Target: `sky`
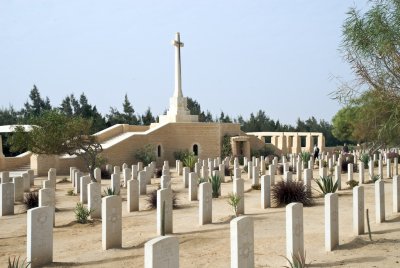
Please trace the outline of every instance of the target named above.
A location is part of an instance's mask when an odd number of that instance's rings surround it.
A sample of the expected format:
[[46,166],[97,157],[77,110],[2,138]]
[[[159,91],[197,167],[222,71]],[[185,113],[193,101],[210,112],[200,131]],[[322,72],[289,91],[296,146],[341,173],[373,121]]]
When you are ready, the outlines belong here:
[[167,108],[174,89],[174,48],[170,42],[178,31],[185,46],[181,49],[183,94],[198,101],[203,110],[208,110],[214,115],[219,115],[221,111],[233,117],[241,115],[245,118],[261,109],[272,119],[293,125],[299,117],[304,120],[312,116],[329,121],[342,106],[328,95],[340,85],[338,78],[345,81],[355,78],[340,51],[342,25],[350,7],[367,8],[367,0],[278,0],[226,1],[206,0],[198,1],[176,0],[172,1],[96,0],[0,0],[0,107],[6,108],[10,105],[19,110],[28,99],[29,93],[35,83],[43,97],[48,96],[53,106],[59,106],[63,98],[71,93],[78,96],[83,92],[104,116],[113,107],[122,110],[123,95],[127,94],[136,112],[142,114],[149,106],[155,115],[161,114]]

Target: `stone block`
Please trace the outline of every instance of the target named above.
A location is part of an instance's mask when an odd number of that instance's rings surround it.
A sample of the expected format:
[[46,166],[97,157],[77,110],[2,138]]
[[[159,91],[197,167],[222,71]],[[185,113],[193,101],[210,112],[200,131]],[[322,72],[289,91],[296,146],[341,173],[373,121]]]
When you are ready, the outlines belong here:
[[[168,188],[167,189],[163,189],[157,190],[157,234],[161,236],[162,230],[162,218],[164,218],[164,226],[165,234],[169,234],[173,233],[173,214],[172,209],[173,211],[172,200],[172,190]],[[164,216],[162,215],[163,213],[163,209],[162,211],[163,203],[165,208],[164,212]]]
[[92,182],[87,185],[88,190],[88,210],[92,210],[91,215],[92,219],[96,218],[100,219],[102,215],[101,216],[102,210],[101,187],[99,183]]
[[265,209],[271,207],[271,179],[270,175],[265,175],[261,177],[261,208]]
[[162,236],[153,239],[147,242],[144,247],[145,263],[145,268],[179,268],[179,241],[177,237],[171,236]]
[[135,211],[139,211],[139,182],[136,180],[128,180],[127,187],[127,211],[130,212]]
[[0,205],[0,216],[13,215],[14,213],[14,184],[10,182],[6,183],[1,183],[0,186],[0,193],[1,195],[0,200],[1,204]]
[[248,216],[242,216],[234,219],[230,222],[230,232],[231,254],[231,268],[254,267],[254,224],[252,218]]
[[114,248],[122,248],[122,204],[121,197],[116,195],[111,196],[107,196],[102,199],[102,249],[106,250]]
[[212,191],[211,184],[208,182],[204,182],[199,185],[199,193],[198,198],[199,196],[199,225],[203,225],[205,224],[212,223]]
[[339,209],[338,200],[338,193],[329,193],[325,195],[325,251],[331,251],[339,245],[339,218],[338,207]]

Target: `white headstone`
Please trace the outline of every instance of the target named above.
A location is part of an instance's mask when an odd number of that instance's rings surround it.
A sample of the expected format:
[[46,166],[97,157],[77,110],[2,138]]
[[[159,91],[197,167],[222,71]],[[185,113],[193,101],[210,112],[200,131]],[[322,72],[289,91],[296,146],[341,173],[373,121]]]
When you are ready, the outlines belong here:
[[231,252],[231,268],[254,267],[254,224],[252,218],[247,216],[242,216],[234,219],[230,222],[230,230]]
[[132,165],[131,167],[132,177],[130,178],[137,180],[138,178],[138,166],[136,165]]
[[304,185],[306,186],[306,190],[311,193],[311,188],[312,174],[312,170],[310,169],[304,169]]
[[146,173],[145,171],[141,171],[138,173],[139,189],[140,195],[145,195],[147,194],[147,190],[146,186],[147,184],[146,177]]
[[90,176],[82,176],[80,182],[81,183],[80,188],[80,202],[83,204],[87,204],[88,200],[88,189],[87,185],[91,182],[91,180]]
[[34,171],[33,169],[29,169],[28,171],[27,169],[28,176],[29,174],[30,182],[30,186],[33,186],[34,184]]
[[259,185],[259,168],[256,166],[253,167],[252,176],[252,185]]
[[355,235],[359,235],[364,234],[364,187],[362,186],[357,186],[353,188],[353,232]]
[[5,183],[12,182],[11,177],[10,179],[9,173],[8,171],[4,171],[0,173],[1,177],[1,183]]
[[274,185],[275,183],[276,166],[276,165],[271,164],[270,166],[269,164],[269,171],[268,175],[270,175],[271,179],[271,185]]
[[338,190],[341,190],[341,167],[338,165],[336,165],[335,168],[335,182],[338,181]]
[[188,167],[184,167],[183,170],[183,178],[184,188],[188,188],[189,184],[189,178],[190,168]]
[[376,219],[376,223],[381,223],[385,221],[385,203],[384,186],[384,182],[380,179],[375,182],[375,209]]
[[91,215],[91,219],[97,218],[101,218],[102,208],[101,189],[101,185],[98,183],[92,182],[87,185],[88,191],[88,210],[92,210]]
[[[167,189],[163,189],[157,190],[157,234],[160,235],[162,234],[162,226],[163,224],[162,219],[164,218],[164,226],[165,234],[169,234],[173,233],[173,217],[172,190],[168,188]],[[163,211],[163,206],[165,207],[164,212]],[[162,214],[164,213],[164,216]]]
[[99,168],[95,168],[94,173],[94,177],[96,180],[96,182],[101,184],[101,169]]
[[120,191],[120,174],[112,174],[111,177],[111,188],[115,195],[119,195]]
[[30,177],[28,173],[22,173],[23,185],[24,192],[29,192],[30,190]]
[[27,260],[32,268],[37,267],[41,267],[48,264],[52,263],[53,259],[53,219],[54,209],[51,207],[45,206],[31,209],[30,208],[27,212]]
[[399,213],[400,211],[400,179],[398,175],[394,175],[396,176],[393,176],[393,212],[395,213]]
[[116,195],[111,196],[107,196],[102,199],[102,249],[106,250],[114,248],[122,248],[122,206],[121,197]]
[[53,210],[53,214],[52,212],[53,218],[53,225],[55,225],[55,193],[54,189],[50,188],[48,189],[40,189],[39,192],[39,202],[38,206],[41,207],[51,207]]
[[23,181],[22,177],[15,177],[13,178],[14,192],[14,201],[23,201],[24,197]]
[[245,204],[244,185],[244,180],[240,178],[236,179],[234,177],[233,182],[233,193],[234,193],[240,197],[239,203],[237,205],[237,213],[240,214],[245,214]]
[[136,180],[128,180],[127,187],[127,211],[130,212],[135,211],[139,211],[139,182]]
[[212,223],[212,191],[211,184],[208,182],[204,182],[199,185],[199,193],[198,197],[199,199],[199,225],[203,225],[208,223]]
[[338,193],[329,193],[325,195],[325,251],[331,251],[339,245],[339,228],[338,197]]
[[81,173],[83,172],[77,171],[75,173],[75,186],[74,184],[75,188],[74,186],[75,194],[81,193],[80,192],[80,181],[83,174]]
[[0,186],[0,195],[1,193],[0,200],[1,204],[0,205],[0,216],[13,215],[14,213],[14,184],[9,182],[10,183],[1,183]]
[[261,176],[261,208],[263,208],[263,209],[271,207],[271,196],[270,194],[271,190],[271,186],[270,175],[263,175],[265,176]]
[[195,172],[191,172],[189,175],[189,188],[188,192],[189,196],[189,201],[195,201],[197,200],[198,186],[198,180],[197,175]]
[[292,172],[288,171],[284,173],[284,180],[285,182],[289,182],[292,181]]
[[161,189],[170,188],[171,188],[171,180],[170,176],[164,175],[162,175],[161,178]]
[[365,182],[364,164],[361,160],[359,163],[359,184],[364,184]]
[[131,173],[131,169],[129,168],[124,168],[123,171],[123,184],[126,188],[127,186],[127,181],[131,179],[132,175]]
[[144,247],[145,263],[145,268],[179,268],[179,241],[177,237],[169,236],[162,236],[153,239],[147,242]]
[[293,263],[293,256],[299,256],[304,257],[304,244],[303,221],[303,203],[292,203],[286,206],[286,257]]

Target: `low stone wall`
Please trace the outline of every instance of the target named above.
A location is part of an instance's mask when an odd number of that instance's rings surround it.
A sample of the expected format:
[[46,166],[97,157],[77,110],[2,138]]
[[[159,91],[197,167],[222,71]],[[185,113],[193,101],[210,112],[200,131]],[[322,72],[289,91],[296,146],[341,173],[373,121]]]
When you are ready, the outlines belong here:
[[33,155],[29,152],[27,152],[15,157],[8,157],[0,156],[0,170],[6,170],[10,171],[19,167],[24,166],[29,164],[31,155]]

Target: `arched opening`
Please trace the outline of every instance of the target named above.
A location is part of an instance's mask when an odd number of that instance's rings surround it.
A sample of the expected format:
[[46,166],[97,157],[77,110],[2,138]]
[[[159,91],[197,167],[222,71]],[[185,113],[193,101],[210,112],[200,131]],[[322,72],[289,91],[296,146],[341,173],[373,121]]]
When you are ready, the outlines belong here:
[[195,156],[198,156],[198,146],[199,145],[195,144],[193,146],[193,152]]
[[157,148],[157,156],[160,157],[161,157],[161,145],[158,145]]

